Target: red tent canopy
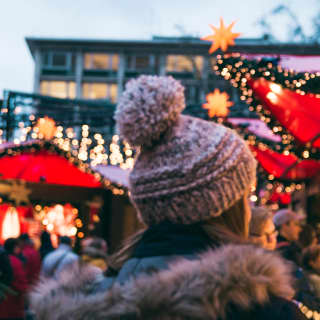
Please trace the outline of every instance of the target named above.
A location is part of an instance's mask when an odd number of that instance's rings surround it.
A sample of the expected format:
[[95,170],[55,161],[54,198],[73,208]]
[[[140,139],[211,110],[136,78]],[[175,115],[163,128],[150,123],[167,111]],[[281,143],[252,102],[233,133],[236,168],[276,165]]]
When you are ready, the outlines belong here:
[[308,160],[298,161],[297,157],[291,154],[287,155],[275,152],[267,148],[261,149],[257,147],[251,146],[251,149],[255,155],[260,164],[268,173],[273,175],[276,178],[280,178],[285,180],[289,180],[296,181],[310,179],[320,171],[320,161],[312,160]]
[[49,151],[43,149],[36,151],[24,151],[15,155],[8,155],[0,157],[0,171],[1,179],[19,179],[31,182],[40,182],[42,181],[49,184],[53,184],[73,186],[88,187],[96,188],[102,186],[99,180],[95,178],[92,174],[84,172],[67,160],[64,156],[49,152]]
[[303,95],[295,92],[288,89],[284,89],[279,85],[261,78],[255,80],[249,78],[248,83],[260,100],[265,108],[269,110],[282,126],[283,125],[300,143],[305,144],[312,142],[312,147],[320,148],[320,98],[316,98],[314,95],[308,94]]

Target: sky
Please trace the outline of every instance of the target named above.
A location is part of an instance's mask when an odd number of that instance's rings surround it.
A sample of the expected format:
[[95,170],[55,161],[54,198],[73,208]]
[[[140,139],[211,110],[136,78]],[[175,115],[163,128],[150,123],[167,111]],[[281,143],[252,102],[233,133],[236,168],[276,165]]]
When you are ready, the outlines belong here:
[[[34,68],[34,63],[25,41],[25,37],[83,38],[96,39],[151,39],[152,35],[173,36],[182,35],[176,26],[181,25],[186,33],[197,36],[204,36],[211,33],[209,24],[218,25],[220,16],[224,19],[226,24],[236,21],[234,32],[240,32],[243,37],[253,38],[262,36],[262,30],[257,24],[258,19],[269,12],[273,8],[281,3],[289,4],[308,33],[311,32],[311,20],[314,12],[320,11],[319,0],[306,0],[302,1],[290,0],[240,0],[115,0],[0,0],[1,8],[0,31],[1,44],[0,57],[0,99],[4,89],[32,92]],[[285,40],[286,30],[289,21],[281,17],[272,19],[273,31],[280,40]]]

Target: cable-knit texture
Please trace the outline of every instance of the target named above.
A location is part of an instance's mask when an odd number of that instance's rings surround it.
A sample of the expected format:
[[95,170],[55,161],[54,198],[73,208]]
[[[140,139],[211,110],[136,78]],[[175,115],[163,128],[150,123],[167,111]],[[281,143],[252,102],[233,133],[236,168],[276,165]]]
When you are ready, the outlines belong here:
[[255,181],[256,163],[251,152],[244,141],[233,131],[220,125],[187,116],[180,116],[177,125],[169,135],[163,137],[160,143],[151,149],[142,149],[136,160],[135,166],[130,176],[130,185],[131,197],[144,222],[148,225],[154,224],[167,220],[177,223],[184,223],[189,224],[206,220],[214,216],[218,216],[229,208],[240,199]]
[[142,76],[137,79],[129,82],[117,108],[116,117],[118,130],[121,136],[134,145],[141,147],[130,175],[130,190],[131,198],[142,220],[148,225],[156,224],[164,220],[168,220],[177,223],[189,224],[206,220],[211,217],[218,216],[240,199],[255,181],[256,162],[251,152],[244,141],[232,130],[218,124],[180,114],[184,107],[183,88],[178,82],[171,77]]

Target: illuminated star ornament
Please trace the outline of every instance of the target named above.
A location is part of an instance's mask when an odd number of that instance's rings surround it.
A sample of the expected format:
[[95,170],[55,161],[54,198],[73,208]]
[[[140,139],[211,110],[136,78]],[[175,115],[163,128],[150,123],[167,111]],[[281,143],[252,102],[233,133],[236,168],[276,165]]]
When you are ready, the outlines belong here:
[[225,117],[229,114],[229,110],[228,108],[232,106],[234,103],[230,101],[229,100],[229,95],[225,92],[220,92],[219,89],[215,89],[213,93],[209,93],[206,97],[207,101],[207,103],[203,104],[203,108],[208,110],[208,114],[210,118],[215,117],[213,116],[221,117]]
[[16,205],[19,205],[24,202],[25,203],[29,203],[29,195],[31,194],[32,190],[26,187],[26,183],[24,181],[20,181],[20,183],[13,181],[11,187],[11,189],[8,195],[9,200],[10,200],[14,201]]
[[215,26],[210,25],[214,32],[214,34],[201,38],[201,40],[212,41],[212,44],[209,50],[210,55],[211,54],[219,48],[221,48],[221,50],[225,52],[227,49],[229,45],[233,45],[235,44],[234,39],[240,36],[240,33],[233,33],[231,30],[236,22],[232,22],[229,26],[225,26],[222,18],[220,18],[220,26],[219,28],[213,27]]
[[35,126],[35,128],[38,133],[39,138],[43,139],[48,140],[52,139],[54,137],[57,130],[54,120],[46,116],[43,118],[39,118]]

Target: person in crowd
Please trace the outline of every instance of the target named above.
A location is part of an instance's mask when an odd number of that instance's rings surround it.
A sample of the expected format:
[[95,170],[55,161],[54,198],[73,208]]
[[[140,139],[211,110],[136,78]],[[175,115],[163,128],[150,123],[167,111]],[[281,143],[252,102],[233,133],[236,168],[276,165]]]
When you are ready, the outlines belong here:
[[46,255],[43,261],[41,273],[44,277],[57,279],[62,271],[68,268],[72,268],[73,265],[78,262],[78,255],[72,252],[72,239],[66,236],[61,236],[59,239],[59,246],[56,250]]
[[81,247],[82,248],[83,248],[89,245],[91,241],[92,242],[95,238],[97,238],[96,232],[92,230],[89,230],[85,238],[82,239],[80,243]]
[[298,245],[299,235],[301,231],[301,221],[302,217],[289,209],[281,209],[274,214],[273,220],[275,225],[279,232],[277,240],[277,249],[285,259],[292,261],[298,265],[302,264],[301,263],[302,252],[300,246]]
[[302,302],[311,309],[320,312],[320,300],[314,295],[312,287],[311,287],[306,274],[303,269],[302,261],[303,255],[302,248],[299,244],[299,237],[302,229],[301,224],[303,217],[288,209],[280,209],[274,216],[274,222],[279,232],[277,250],[283,257],[291,263],[292,274],[295,280],[295,299]]
[[1,246],[0,247],[0,283],[1,283],[8,286],[11,284],[13,277],[13,271],[11,267],[9,256],[6,250]]
[[79,260],[83,263],[87,263],[96,267],[103,271],[103,272],[107,270],[107,244],[105,240],[97,237],[94,238],[90,240],[92,241],[85,242],[86,244],[87,245],[82,248],[81,260]]
[[310,246],[305,249],[303,253],[303,263],[304,269],[307,273],[307,275],[310,285],[313,290],[314,294],[320,299],[320,245],[313,245],[315,246]]
[[[38,320],[42,320],[53,312],[58,319],[154,319],[191,320],[202,319],[306,319],[295,304],[288,300],[294,295],[290,283],[290,273],[283,259],[261,248],[247,244],[251,212],[248,197],[250,188],[255,182],[256,162],[246,143],[233,131],[221,125],[180,114],[185,106],[183,86],[171,77],[142,76],[128,83],[117,107],[116,118],[119,134],[133,147],[137,147],[139,152],[130,175],[130,196],[139,217],[147,227],[131,238],[123,249],[108,260],[113,272],[119,273],[114,277],[98,278],[87,269],[52,284],[50,288],[44,284],[33,293],[32,299]],[[60,310],[54,310],[58,304]]]
[[1,302],[8,292],[13,278],[13,271],[11,266],[9,257],[7,253],[1,245],[0,247],[0,302]]
[[298,244],[302,249],[305,249],[311,246],[314,246],[318,244],[318,240],[315,228],[308,224],[307,224],[303,226],[302,225],[302,229],[299,235]]
[[22,233],[19,238],[21,247],[21,252],[23,256],[25,259],[25,267],[29,288],[33,285],[38,281],[41,267],[41,261],[39,252],[34,248],[34,245],[29,236],[27,233]]
[[53,245],[51,240],[50,233],[46,231],[43,231],[41,234],[40,241],[41,239],[41,243],[39,251],[42,262],[44,258],[47,254],[48,254],[52,252],[54,249]]
[[278,233],[273,222],[273,214],[267,209],[263,207],[253,207],[252,210],[252,215],[250,223],[250,237],[254,243],[268,250],[275,250],[277,243],[277,235]]
[[10,292],[7,293],[4,299],[0,303],[0,319],[6,319],[23,320],[25,315],[25,295],[27,291],[28,287],[28,283],[26,274],[24,270],[23,263],[19,258],[19,255],[21,251],[19,240],[14,238],[8,238],[4,244],[4,248],[8,255],[13,274],[11,283],[10,287]]

